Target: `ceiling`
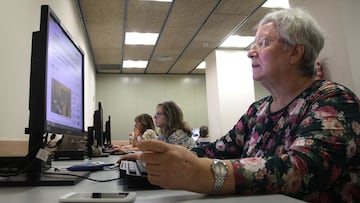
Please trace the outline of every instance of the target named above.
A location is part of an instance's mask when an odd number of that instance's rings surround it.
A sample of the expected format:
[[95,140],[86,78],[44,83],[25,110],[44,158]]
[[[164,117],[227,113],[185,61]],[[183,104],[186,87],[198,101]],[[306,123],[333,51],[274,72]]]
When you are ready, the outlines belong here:
[[[255,24],[270,10],[260,6],[267,0],[175,0],[171,3],[157,2],[146,0],[77,0],[87,33],[97,73],[122,74],[205,74],[205,69],[195,69],[199,64],[231,34],[247,36],[255,34]],[[155,46],[143,45],[124,45],[125,32],[160,33]],[[122,68],[122,60],[144,60],[148,61],[146,69],[132,68]]]

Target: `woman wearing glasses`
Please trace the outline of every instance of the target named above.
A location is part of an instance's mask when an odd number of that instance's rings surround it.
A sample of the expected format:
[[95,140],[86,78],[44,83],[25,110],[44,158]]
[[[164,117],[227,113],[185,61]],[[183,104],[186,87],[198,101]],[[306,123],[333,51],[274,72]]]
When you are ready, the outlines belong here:
[[223,194],[235,193],[240,195],[280,193],[309,202],[360,202],[360,100],[352,91],[340,84],[327,80],[316,80],[314,68],[316,59],[324,44],[324,35],[319,25],[309,14],[299,9],[284,9],[267,14],[259,24],[253,47],[249,50],[248,55],[252,62],[253,79],[259,82],[269,91],[271,95],[253,103],[241,117],[231,130],[214,142],[202,147],[189,150],[178,145],[171,145],[156,140],[144,141],[137,146],[144,152],[138,158],[145,163],[149,181],[153,184],[169,189],[179,189],[202,193]]
[[[180,146],[184,147],[189,150],[198,145],[196,143],[191,136],[192,132],[186,123],[183,118],[183,113],[181,109],[175,102],[171,101],[167,101],[162,103],[161,103],[156,106],[156,112],[154,116],[155,121],[155,125],[159,128],[158,133],[157,140],[170,144],[180,145]],[[138,159],[138,153],[132,153],[121,157],[121,158],[118,162],[122,160],[132,159]]]
[[160,140],[170,144],[174,144],[181,145],[189,149],[193,148],[193,147],[197,146],[195,142],[191,137],[192,133],[190,129],[187,125],[183,119],[183,114],[180,108],[175,102],[171,101],[167,101],[157,105],[156,112],[154,116],[156,127],[160,128],[158,134],[159,132],[158,140]]

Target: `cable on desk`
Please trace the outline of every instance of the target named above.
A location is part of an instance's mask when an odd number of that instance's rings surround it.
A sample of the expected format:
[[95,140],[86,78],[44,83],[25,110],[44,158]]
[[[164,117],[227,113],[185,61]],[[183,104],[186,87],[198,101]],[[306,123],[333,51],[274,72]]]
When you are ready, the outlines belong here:
[[[26,156],[22,159],[24,160],[20,160],[16,161],[13,163],[6,166],[1,166],[8,169],[0,169],[0,177],[6,177],[17,176],[26,172],[27,170],[32,164],[35,160],[36,159],[30,159],[29,155]],[[16,166],[18,165],[18,162],[23,162],[26,161],[27,163],[28,164],[22,167],[24,168],[19,168],[19,170]],[[14,168],[15,166],[16,170],[12,168]]]
[[[36,149],[31,150],[26,156],[22,157],[5,157],[2,159],[6,159],[5,162],[7,162],[5,166],[1,161],[4,161],[0,159],[0,177],[4,177],[17,176],[21,174],[26,172],[32,165],[35,160],[37,159],[35,155],[39,152],[34,150]],[[42,143],[40,147],[41,148],[43,148],[46,144],[46,140],[48,137],[48,133],[42,135]]]

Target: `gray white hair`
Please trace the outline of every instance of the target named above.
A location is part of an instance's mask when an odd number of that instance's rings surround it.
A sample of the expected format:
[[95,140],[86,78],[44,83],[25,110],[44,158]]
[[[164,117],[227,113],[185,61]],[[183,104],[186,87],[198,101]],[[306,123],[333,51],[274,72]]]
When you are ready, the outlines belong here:
[[284,42],[289,45],[294,45],[299,44],[304,45],[304,57],[303,55],[301,70],[304,76],[313,76],[315,73],[315,64],[319,54],[322,49],[324,45],[324,32],[322,28],[311,15],[306,12],[305,10],[297,8],[292,9],[283,9],[279,10],[269,13],[260,21],[259,25],[263,25],[271,22]]

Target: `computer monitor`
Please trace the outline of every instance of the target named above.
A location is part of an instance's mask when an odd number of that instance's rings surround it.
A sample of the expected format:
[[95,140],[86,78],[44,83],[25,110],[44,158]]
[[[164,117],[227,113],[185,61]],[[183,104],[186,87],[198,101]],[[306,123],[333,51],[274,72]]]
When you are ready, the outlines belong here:
[[104,147],[104,143],[103,126],[103,110],[101,102],[98,102],[98,108],[94,113],[94,121],[93,119],[94,125],[94,129],[96,144],[97,147],[99,147],[103,148]]
[[105,121],[105,125],[104,138],[104,142],[105,148],[107,148],[111,147],[111,118],[109,114],[108,118],[109,119]]
[[105,139],[105,133],[103,130],[103,124],[104,126],[103,119],[103,110],[101,102],[98,102],[98,106],[97,110],[94,111],[93,118],[93,126],[89,127],[88,126],[87,139],[87,146],[88,151],[87,153],[88,157],[104,157],[110,155],[106,152]]
[[191,129],[192,133],[192,139],[195,141],[197,141],[199,137],[200,133],[200,128],[196,127],[197,128],[193,128]]
[[[41,5],[40,31],[33,32],[32,39],[30,82],[29,107],[29,126],[25,129],[25,133],[29,134],[28,154],[26,158],[27,165],[24,168],[25,181],[19,181],[18,185],[56,185],[56,179],[52,180],[44,180],[41,170],[43,162],[35,156],[44,147],[47,141],[45,138],[47,133],[84,136],[84,54],[81,48],[75,42],[52,9],[47,5]],[[58,184],[63,184],[60,180]]]

